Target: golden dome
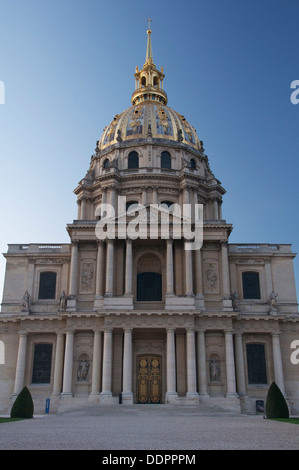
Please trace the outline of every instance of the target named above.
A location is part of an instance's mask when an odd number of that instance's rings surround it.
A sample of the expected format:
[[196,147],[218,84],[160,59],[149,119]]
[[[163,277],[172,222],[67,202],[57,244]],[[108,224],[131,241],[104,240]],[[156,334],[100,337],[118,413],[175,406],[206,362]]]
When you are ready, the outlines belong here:
[[133,92],[131,100],[133,105],[120,114],[115,116],[112,122],[106,127],[100,140],[97,144],[97,150],[100,151],[116,143],[149,138],[180,142],[198,150],[202,150],[202,145],[197,136],[196,131],[183,116],[167,106],[167,95],[163,88],[164,75],[163,66],[159,72],[153,61],[151,39],[151,30],[147,29],[147,46],[145,63],[141,71],[137,66],[134,74],[135,80],[135,91]]

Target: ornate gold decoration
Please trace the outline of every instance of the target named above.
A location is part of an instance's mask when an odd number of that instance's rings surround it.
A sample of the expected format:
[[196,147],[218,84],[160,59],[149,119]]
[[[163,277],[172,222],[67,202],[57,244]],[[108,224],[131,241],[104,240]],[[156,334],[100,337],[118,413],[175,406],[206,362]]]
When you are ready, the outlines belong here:
[[169,125],[169,118],[164,109],[162,108],[164,107],[157,107],[157,112],[159,120],[159,125],[163,126],[165,132]]
[[143,106],[136,106],[130,116],[129,128],[130,127],[134,129],[142,124],[140,120],[143,116]]
[[162,359],[160,355],[143,355],[137,357],[137,403],[161,403],[161,369]]

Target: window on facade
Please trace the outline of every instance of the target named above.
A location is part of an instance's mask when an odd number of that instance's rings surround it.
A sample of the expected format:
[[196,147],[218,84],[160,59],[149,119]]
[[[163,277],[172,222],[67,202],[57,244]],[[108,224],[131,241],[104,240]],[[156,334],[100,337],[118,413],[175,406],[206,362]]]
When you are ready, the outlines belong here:
[[137,301],[162,301],[162,278],[161,274],[153,272],[144,272],[137,275]]
[[139,167],[139,160],[138,153],[135,151],[131,151],[128,157],[128,169],[140,168]]
[[260,290],[259,273],[255,272],[244,272],[242,273],[243,293],[243,298],[246,299],[259,299],[261,298],[260,294]]
[[191,169],[196,169],[196,163],[194,159],[192,158],[190,161],[190,165]]
[[265,348],[264,344],[247,344],[246,347],[247,357],[248,379],[248,384],[267,384],[266,362],[265,353]]
[[103,164],[103,169],[107,169],[109,166],[109,159],[105,159],[104,163]]
[[57,276],[55,272],[42,272],[40,274],[39,293],[38,298],[41,299],[55,299],[56,293],[56,278]]
[[168,151],[163,151],[161,155],[161,168],[167,169],[171,169],[171,157]]
[[51,373],[52,351],[52,344],[36,344],[34,348],[33,370],[32,373],[32,384],[49,384],[50,382]]
[[129,210],[134,210],[134,206],[138,205],[139,204],[138,201],[129,201],[127,202],[126,203],[126,213]]

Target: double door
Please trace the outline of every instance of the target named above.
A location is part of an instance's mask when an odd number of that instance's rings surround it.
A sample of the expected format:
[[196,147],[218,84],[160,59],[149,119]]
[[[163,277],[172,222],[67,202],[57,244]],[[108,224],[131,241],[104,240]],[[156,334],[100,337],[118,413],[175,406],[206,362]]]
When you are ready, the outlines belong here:
[[137,358],[137,403],[161,403],[161,387],[162,357],[159,355],[138,355]]

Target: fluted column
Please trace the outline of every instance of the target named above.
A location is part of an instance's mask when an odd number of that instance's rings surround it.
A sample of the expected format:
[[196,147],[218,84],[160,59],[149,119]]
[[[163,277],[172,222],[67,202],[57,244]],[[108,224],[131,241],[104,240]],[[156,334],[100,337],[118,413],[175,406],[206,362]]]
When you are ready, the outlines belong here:
[[124,339],[123,362],[123,381],[122,402],[124,404],[133,404],[132,381],[132,329],[124,329]]
[[21,333],[19,337],[19,343],[17,361],[15,378],[14,391],[14,395],[18,395],[24,386],[25,368],[26,364],[26,360],[27,338],[27,333]]
[[113,241],[112,239],[107,241],[107,249],[106,270],[106,289],[105,296],[110,297],[114,296],[113,295],[113,282],[114,268],[113,270],[114,264],[114,239]]
[[230,293],[230,275],[229,271],[228,252],[228,245],[226,241],[227,240],[222,240],[221,243],[221,253],[222,275],[222,292],[223,300],[222,302],[223,310],[231,311],[232,309],[232,302],[230,298],[231,294]]
[[202,254],[201,249],[198,249],[194,251],[195,261],[195,299],[196,307],[202,310],[206,310],[205,309],[203,290],[203,282],[202,261]]
[[273,333],[272,336],[273,357],[274,367],[274,371],[275,381],[277,385],[280,389],[283,395],[286,396],[285,392],[284,377],[283,370],[281,353],[280,340],[279,333]]
[[192,264],[192,250],[186,250],[184,251],[185,255],[185,294],[188,296],[193,296],[193,283]]
[[101,359],[102,343],[102,331],[96,331],[98,330],[94,331],[93,354],[92,378],[92,386],[91,395],[99,395],[100,393],[101,366]]
[[62,396],[72,396],[72,383],[73,363],[73,359],[74,337],[74,332],[72,331],[67,331],[66,337],[65,354],[64,364],[63,387]]
[[236,360],[236,369],[237,387],[237,391],[240,397],[245,396],[246,394],[245,370],[244,365],[243,344],[242,341],[242,333],[238,332],[235,334],[235,338]]
[[104,337],[103,360],[102,384],[102,390],[100,396],[100,400],[103,402],[112,397],[112,393],[111,389],[112,385],[112,332],[111,328],[104,331]]
[[127,238],[126,243],[126,253],[125,274],[125,295],[128,296],[132,296],[132,281],[133,271],[132,250],[132,240],[129,238]]
[[77,282],[78,268],[79,250],[79,246],[78,248],[79,242],[77,241],[73,241],[72,243],[71,256],[70,277],[70,281],[69,294],[73,296],[77,296]]
[[214,220],[218,220],[219,218],[218,202],[217,198],[214,198],[213,201],[213,218]]
[[206,358],[205,341],[205,331],[200,329],[197,333],[197,341],[198,363],[198,372],[199,392],[200,396],[208,396],[207,381]]
[[166,295],[174,296],[174,286],[173,259],[173,243],[172,239],[167,239],[166,242],[166,272],[167,270],[166,279],[166,287],[167,287],[166,291]]
[[56,347],[55,358],[54,373],[53,390],[52,395],[60,395],[62,388],[63,366],[63,360],[64,346],[65,334],[63,333],[57,333],[57,338]]
[[192,399],[194,398],[198,398],[198,395],[196,387],[196,366],[195,343],[195,333],[193,329],[188,329],[186,333],[187,337],[187,392],[186,396]]
[[226,364],[226,369],[227,387],[227,391],[226,396],[228,397],[233,396],[237,396],[236,390],[235,369],[234,353],[233,342],[233,335],[232,331],[225,331],[225,342]]
[[167,372],[167,382],[166,401],[169,402],[177,397],[176,384],[176,368],[175,345],[175,333],[174,329],[167,329],[167,359],[166,357],[167,364],[166,368]]

